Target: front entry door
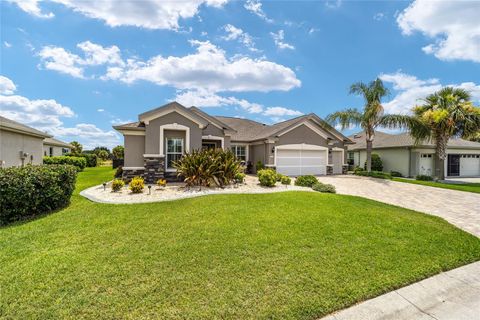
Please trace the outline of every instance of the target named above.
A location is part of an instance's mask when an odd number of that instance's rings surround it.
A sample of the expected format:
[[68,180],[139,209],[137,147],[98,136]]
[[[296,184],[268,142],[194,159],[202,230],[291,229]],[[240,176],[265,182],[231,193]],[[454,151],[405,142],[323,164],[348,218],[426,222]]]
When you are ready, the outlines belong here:
[[459,176],[460,174],[460,155],[448,155],[447,175],[450,176]]

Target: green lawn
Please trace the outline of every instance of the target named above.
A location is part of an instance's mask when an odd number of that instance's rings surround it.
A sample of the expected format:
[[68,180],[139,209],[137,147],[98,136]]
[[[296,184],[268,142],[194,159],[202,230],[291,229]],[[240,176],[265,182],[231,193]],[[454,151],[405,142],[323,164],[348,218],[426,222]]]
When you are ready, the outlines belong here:
[[[250,195],[217,195],[170,202],[130,205],[110,205],[93,203],[79,196],[77,190],[68,208],[36,220],[0,229],[0,317],[20,319],[55,319],[59,318],[118,319],[172,318],[177,319],[246,319],[251,318],[312,319],[448,269],[480,260],[480,239],[458,229],[439,218],[356,197],[305,192],[296,192]],[[101,183],[111,177],[112,171],[105,167],[85,170],[78,178],[78,189]]]
[[396,177],[392,179],[395,181],[410,183],[434,187],[454,190],[463,191],[469,192],[480,193],[480,183],[473,183],[455,184],[451,184],[432,181],[425,181],[409,179],[401,178],[396,178]]

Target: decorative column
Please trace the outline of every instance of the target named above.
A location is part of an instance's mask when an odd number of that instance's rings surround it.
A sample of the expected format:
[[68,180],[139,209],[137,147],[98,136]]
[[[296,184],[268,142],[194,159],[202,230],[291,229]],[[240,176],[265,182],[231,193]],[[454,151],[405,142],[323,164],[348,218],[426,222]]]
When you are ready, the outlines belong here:
[[161,155],[150,155],[146,154],[144,157],[144,166],[145,170],[144,175],[145,182],[148,184],[154,184],[160,179],[164,179],[165,167],[165,156]]

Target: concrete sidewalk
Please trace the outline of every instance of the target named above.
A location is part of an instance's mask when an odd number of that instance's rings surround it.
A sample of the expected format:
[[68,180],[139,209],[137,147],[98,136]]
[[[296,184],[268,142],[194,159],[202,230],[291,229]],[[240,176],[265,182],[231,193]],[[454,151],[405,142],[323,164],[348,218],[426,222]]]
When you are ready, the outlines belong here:
[[322,320],[340,320],[353,319],[358,320],[367,319],[371,320],[406,319],[468,320],[480,319],[480,261],[432,277],[372,299],[322,318]]

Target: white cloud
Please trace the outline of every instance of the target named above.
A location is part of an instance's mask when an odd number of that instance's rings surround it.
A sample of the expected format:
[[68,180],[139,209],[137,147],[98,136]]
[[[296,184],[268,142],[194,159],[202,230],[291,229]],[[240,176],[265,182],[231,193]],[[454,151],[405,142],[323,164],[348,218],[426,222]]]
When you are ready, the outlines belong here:
[[3,43],[6,48],[11,48],[12,46],[12,44],[6,41],[3,42]]
[[253,13],[264,20],[269,23],[273,23],[274,22],[272,19],[268,18],[262,8],[262,4],[260,1],[256,0],[247,0],[245,4],[244,3],[244,8]]
[[237,40],[242,43],[250,50],[256,52],[260,51],[259,50],[255,48],[255,44],[252,37],[246,32],[245,32],[241,29],[234,26],[230,24],[224,25],[224,29],[227,33],[228,34],[222,38],[228,41],[233,40]]
[[16,91],[16,87],[14,83],[9,78],[0,75],[0,94],[8,95],[12,94]]
[[329,0],[325,1],[325,6],[330,9],[337,9],[341,7],[343,1],[341,0]]
[[376,13],[373,17],[374,20],[379,21],[380,21],[386,18],[385,14],[381,12],[377,12],[379,13]]
[[310,33],[310,35],[315,33],[316,32],[320,31],[319,30],[318,28],[310,28],[308,32],[309,35]]
[[106,110],[104,109],[101,108],[97,109],[97,112],[103,112]]
[[38,54],[42,62],[41,66],[46,69],[52,70],[71,75],[71,76],[79,78],[84,78],[84,74],[85,66],[95,66],[107,64],[124,66],[124,62],[121,58],[119,49],[117,46],[105,47],[88,41],[80,43],[76,46],[82,51],[84,56],[83,58],[76,54],[69,52],[63,48],[54,46],[46,46],[42,48]]
[[164,85],[172,86],[178,89],[188,89],[207,90],[211,92],[232,91],[238,92],[249,91],[255,91],[266,92],[274,90],[286,91],[301,85],[294,72],[289,68],[279,64],[262,59],[254,59],[247,57],[227,57],[225,51],[207,41],[190,40],[191,44],[196,47],[196,52],[182,57],[171,56],[167,57],[157,56],[153,57],[146,62],[134,59],[128,59],[125,67],[109,67],[107,74],[104,79],[118,80],[127,83],[131,83],[142,80]]
[[463,88],[471,93],[473,101],[480,102],[480,86],[472,82],[466,82],[458,84],[450,84],[442,85],[439,80],[434,78],[425,80],[418,79],[417,77],[403,73],[400,71],[390,74],[382,74],[378,77],[387,83],[391,83],[393,87],[395,95],[391,100],[383,104],[384,108],[387,113],[397,113],[404,114],[409,113],[414,106],[422,103],[422,99],[440,89],[444,86],[449,86]]
[[299,116],[303,114],[303,113],[297,110],[290,109],[282,107],[269,107],[262,113],[266,116],[274,116],[278,117],[287,116]]
[[[228,0],[197,0],[185,1],[131,0],[124,0],[120,1],[112,0],[91,1],[79,0],[51,0],[49,1],[61,4],[87,17],[101,20],[111,27],[126,26],[133,26],[151,29],[162,29],[179,30],[179,20],[191,18],[198,14],[200,6],[204,5],[219,8],[225,4]],[[54,17],[53,13],[44,14],[39,7],[40,0],[8,0],[15,3],[23,10],[28,13],[38,17],[49,18]]]
[[271,32],[270,34],[272,37],[274,41],[276,46],[280,49],[290,49],[292,50],[296,48],[292,45],[285,42],[284,41],[284,30],[279,30],[278,33],[275,33]]
[[407,7],[397,18],[397,22],[404,35],[411,35],[417,30],[433,40],[434,42],[424,47],[423,51],[428,54],[432,54],[436,57],[442,60],[468,60],[476,62],[480,62],[480,24],[478,20],[480,11],[480,2],[476,1],[434,1],[416,0]]
[[64,118],[73,118],[76,116],[73,110],[69,107],[63,105],[52,99],[37,99],[33,100],[23,96],[13,94],[16,89],[15,84],[8,78],[0,76],[0,83],[9,83],[9,89],[0,91],[0,114],[5,117],[33,127],[39,130],[48,132],[56,137],[67,141],[78,140],[88,148],[101,144],[111,146],[117,145],[119,141],[118,135],[112,130],[108,131],[104,131],[91,124],[78,124],[73,128],[65,127],[62,120]]

